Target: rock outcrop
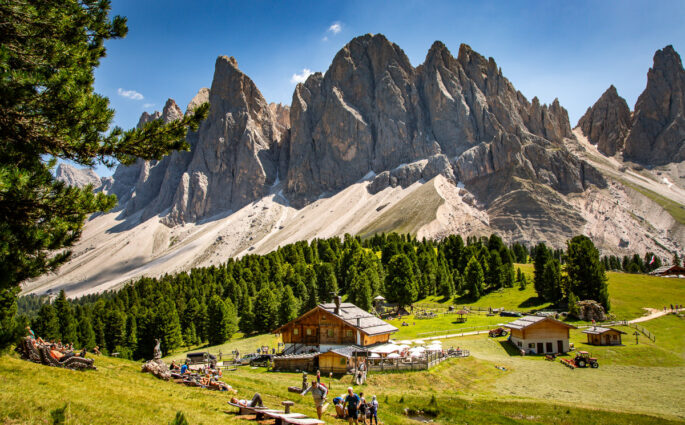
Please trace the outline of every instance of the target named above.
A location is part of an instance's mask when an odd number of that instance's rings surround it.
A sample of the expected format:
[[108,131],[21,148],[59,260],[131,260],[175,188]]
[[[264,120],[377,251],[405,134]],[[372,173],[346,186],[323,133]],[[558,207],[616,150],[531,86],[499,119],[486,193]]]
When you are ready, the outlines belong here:
[[61,163],[56,167],[55,176],[56,180],[61,181],[70,186],[82,188],[90,184],[94,189],[98,189],[102,184],[100,179],[92,168],[78,168],[66,163]]
[[591,143],[597,145],[597,149],[605,155],[612,156],[623,149],[624,141],[630,130],[631,124],[631,112],[625,100],[619,96],[615,87],[612,84],[602,95],[592,107],[590,107],[579,121],[578,125]]
[[[523,227],[534,227],[544,222],[544,232],[578,232],[584,220],[558,193],[582,192],[591,184],[602,187],[606,184],[601,174],[569,152],[563,144],[564,138],[573,138],[566,111],[556,99],[550,106],[540,104],[537,98],[529,102],[503,75],[492,58],[486,59],[466,45],[461,45],[458,56],[454,58],[442,42],[436,42],[430,49],[423,64],[414,68],[400,48],[381,35],[367,35],[354,39],[339,52],[327,72],[314,74],[296,87],[291,107],[290,161],[287,178],[287,195],[293,206],[300,207],[318,198],[321,194],[335,192],[361,179],[371,171],[378,173],[367,189],[374,194],[387,187],[404,186],[442,174],[453,182],[464,181],[485,208],[493,208],[494,222],[502,224],[502,232],[517,232]],[[511,196],[514,192],[521,195],[533,191],[532,196]],[[514,213],[517,220],[506,219]],[[558,214],[566,208],[569,214]]]
[[635,108],[631,130],[625,142],[624,158],[647,165],[658,165],[685,160],[685,74],[679,54],[670,45],[655,53],[653,66],[648,73],[648,80],[646,89],[638,98]]
[[269,186],[276,180],[279,168],[279,147],[286,135],[277,128],[268,105],[252,80],[239,70],[236,59],[223,56],[216,60],[214,79],[209,93],[210,111],[208,118],[200,125],[197,142],[192,148],[192,158],[176,189],[171,210],[164,220],[169,224],[193,221],[234,210],[266,194]]

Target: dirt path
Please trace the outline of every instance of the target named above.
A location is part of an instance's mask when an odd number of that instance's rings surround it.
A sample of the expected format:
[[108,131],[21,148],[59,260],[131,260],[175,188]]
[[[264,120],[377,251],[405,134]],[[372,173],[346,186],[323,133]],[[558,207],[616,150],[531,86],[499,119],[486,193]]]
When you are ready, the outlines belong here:
[[[672,312],[674,310],[666,309],[668,310],[649,308],[643,308],[650,313],[646,315],[629,321],[627,323],[638,323],[647,321],[664,316]],[[675,311],[685,311],[685,309],[682,308]]]

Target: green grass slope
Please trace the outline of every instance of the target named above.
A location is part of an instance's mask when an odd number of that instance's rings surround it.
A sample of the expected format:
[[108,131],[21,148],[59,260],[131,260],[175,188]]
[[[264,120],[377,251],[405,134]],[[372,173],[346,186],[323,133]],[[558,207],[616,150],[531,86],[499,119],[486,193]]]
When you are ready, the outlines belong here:
[[[184,411],[190,424],[237,423],[257,423],[235,415],[226,403],[230,395],[161,381],[139,371],[139,363],[124,360],[104,358],[97,358],[98,371],[78,372],[40,366],[4,355],[0,364],[0,393],[4,396],[0,408],[0,422],[4,424],[25,424],[48,423],[49,412],[68,403],[68,424],[163,424],[171,422],[177,410]],[[516,372],[500,372],[490,360],[473,357],[465,359],[450,359],[430,371],[407,373],[379,373],[371,375],[367,384],[356,389],[379,398],[381,420],[387,424],[417,424],[403,414],[405,407],[428,412],[436,424],[468,423],[473,424],[576,424],[582,423],[623,424],[672,424],[684,422],[676,416],[635,413],[637,409],[628,409],[628,413],[617,411],[616,406],[595,407],[593,402],[580,403],[551,402],[544,400],[546,394],[537,394],[536,399],[519,395],[509,396],[499,391],[499,382]],[[299,384],[301,377],[296,373],[275,373],[244,367],[225,375],[225,380],[239,390],[241,396],[250,396],[257,391],[263,395],[267,405],[278,406],[279,400],[290,399],[295,402],[294,411],[314,415],[311,399],[287,392],[287,386]],[[342,394],[351,383],[351,376],[323,380],[331,386],[331,395]],[[327,423],[347,423],[331,416],[331,407],[324,416]],[[563,366],[548,364],[563,372]],[[544,364],[534,361],[527,363]]]

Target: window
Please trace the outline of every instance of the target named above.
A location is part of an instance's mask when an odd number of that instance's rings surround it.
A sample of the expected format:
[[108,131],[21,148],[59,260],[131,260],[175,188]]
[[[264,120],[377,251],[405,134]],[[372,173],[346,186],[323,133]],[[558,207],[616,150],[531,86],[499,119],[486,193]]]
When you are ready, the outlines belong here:
[[341,358],[340,361],[340,365],[344,365],[346,364],[346,360],[345,358]]
[[306,329],[306,334],[307,336],[311,336],[312,334],[312,330],[313,329],[310,328]]
[[332,329],[328,329],[327,332],[328,337],[332,338],[333,336],[334,338],[334,330]]
[[296,327],[293,331],[293,335],[299,335],[299,329],[297,328]]
[[353,331],[348,329],[347,331],[346,329],[346,336],[349,337],[353,337]]
[[[535,344],[533,343],[529,343],[528,346],[528,348],[535,348]],[[519,344],[520,346],[520,343]]]

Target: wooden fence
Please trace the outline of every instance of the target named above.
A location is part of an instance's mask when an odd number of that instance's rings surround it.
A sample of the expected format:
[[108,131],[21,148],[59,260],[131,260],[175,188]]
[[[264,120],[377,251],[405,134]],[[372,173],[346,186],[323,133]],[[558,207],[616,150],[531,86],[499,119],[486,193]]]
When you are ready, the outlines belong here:
[[443,356],[439,353],[432,353],[420,358],[413,358],[409,361],[400,358],[394,359],[384,359],[376,363],[370,363],[367,365],[368,371],[372,371],[376,372],[383,371],[404,371],[427,370],[439,364],[448,358],[457,357],[468,357],[471,353],[467,350],[460,350],[461,355]]

